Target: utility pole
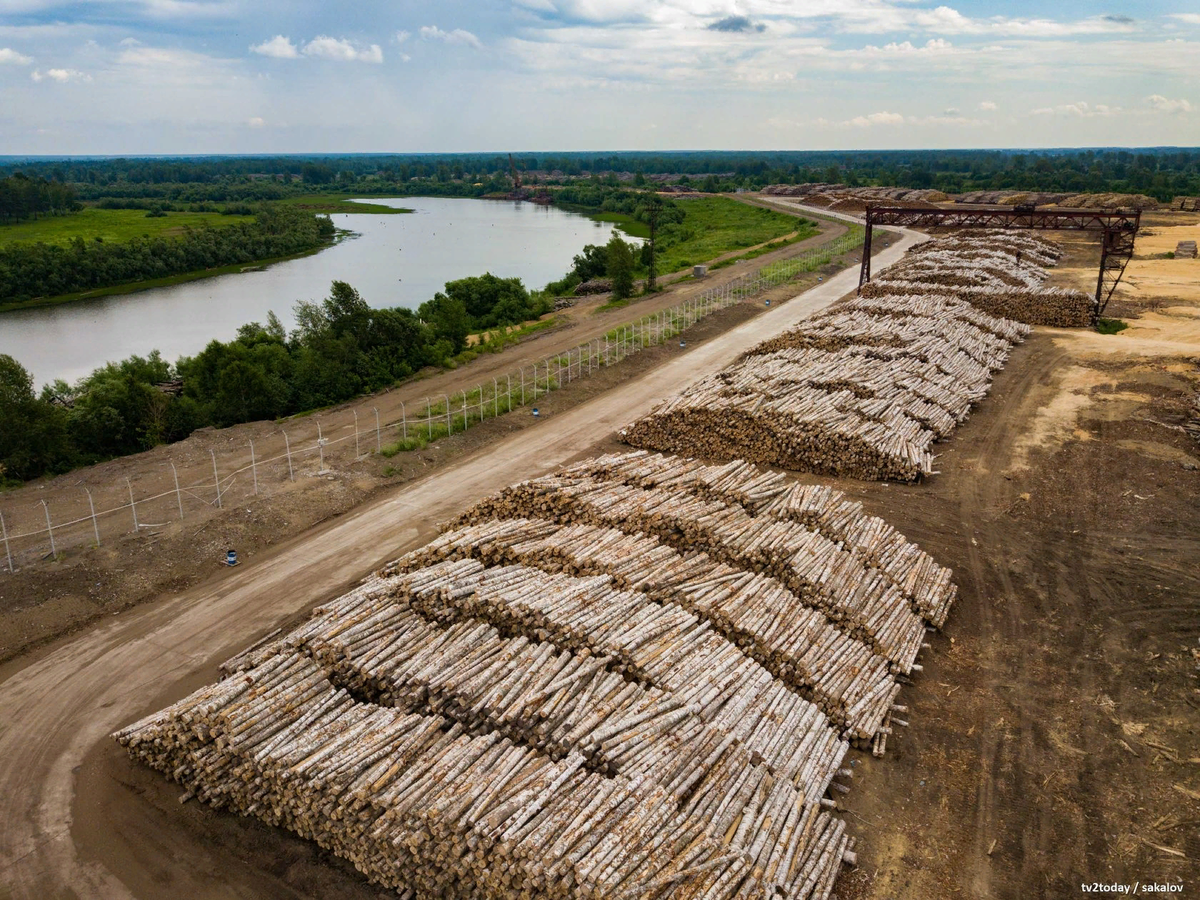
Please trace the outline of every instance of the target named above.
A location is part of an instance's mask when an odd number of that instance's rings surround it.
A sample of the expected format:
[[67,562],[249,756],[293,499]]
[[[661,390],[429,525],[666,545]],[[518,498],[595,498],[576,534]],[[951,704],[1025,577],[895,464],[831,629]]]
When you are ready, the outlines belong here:
[[650,234],[649,242],[650,254],[645,292],[650,293],[656,291],[656,250],[655,243],[657,222],[662,209],[662,201],[656,194],[651,193],[647,208],[647,215]]

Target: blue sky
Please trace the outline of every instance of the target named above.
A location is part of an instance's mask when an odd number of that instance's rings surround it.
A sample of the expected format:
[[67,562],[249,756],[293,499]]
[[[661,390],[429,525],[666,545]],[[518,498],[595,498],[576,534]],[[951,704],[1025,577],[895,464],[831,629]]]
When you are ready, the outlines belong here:
[[1187,2],[928,2],[920,0],[450,0],[441,3],[242,0],[0,0],[0,154],[48,153],[395,152],[576,149],[777,149],[1200,145],[1200,2]]

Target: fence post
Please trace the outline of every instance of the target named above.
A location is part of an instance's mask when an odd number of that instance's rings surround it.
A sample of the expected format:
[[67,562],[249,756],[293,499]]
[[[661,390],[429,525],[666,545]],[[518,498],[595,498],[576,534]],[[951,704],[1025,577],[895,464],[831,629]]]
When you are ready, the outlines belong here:
[[464,432],[469,425],[466,390],[465,389],[461,391],[463,403],[464,421]]
[[451,406],[447,395],[443,393],[443,399],[445,400],[446,408],[446,416],[447,420],[448,434],[452,434]]
[[294,474],[290,449],[290,442],[286,433],[286,431],[282,431],[285,438],[285,445],[289,471],[289,477],[292,482],[294,482]]
[[52,557],[57,558],[57,553],[53,535],[52,525],[48,505],[44,499],[41,502],[44,508],[48,529],[52,552]]
[[506,393],[507,407],[507,411],[511,411],[512,403],[512,392],[511,373],[506,373],[506,382],[507,388]]
[[254,445],[252,440],[249,441],[252,463],[252,469],[254,492],[255,496],[259,494],[257,481],[256,460]]
[[210,449],[210,453],[212,460],[214,475],[214,483],[216,490],[218,508],[222,508],[221,492],[217,470],[217,465],[214,451]]
[[135,528],[135,534],[139,532],[140,527],[138,521],[136,511],[136,505],[130,479],[126,477],[127,486],[131,503],[132,516]]
[[483,423],[485,416],[485,412],[484,395],[482,389],[482,384],[477,385],[477,389],[479,397],[480,413],[480,422]]
[[494,417],[498,417],[498,383],[496,378],[493,378],[493,409]]
[[319,467],[319,474],[325,471],[323,452],[324,442],[321,424],[318,420],[318,442],[319,458],[320,462]]
[[520,371],[521,377],[521,406],[524,407],[525,403],[525,379],[523,366]]
[[96,542],[97,547],[99,547],[101,543],[93,500],[89,489],[84,488],[89,500],[89,504]]
[[176,496],[181,522],[184,518],[181,495],[177,472],[173,460],[170,464],[173,472],[175,487]]
[[16,572],[13,567],[7,532],[2,513],[0,513],[0,536],[2,536],[5,547],[8,569],[10,573]]
[[[377,437],[377,453],[381,452],[381,428],[379,415],[377,407],[372,407],[375,415],[377,428],[376,427]],[[403,403],[402,408],[403,410]]]
[[356,449],[356,460],[361,457],[359,438],[358,418],[356,409],[353,411],[354,419]]

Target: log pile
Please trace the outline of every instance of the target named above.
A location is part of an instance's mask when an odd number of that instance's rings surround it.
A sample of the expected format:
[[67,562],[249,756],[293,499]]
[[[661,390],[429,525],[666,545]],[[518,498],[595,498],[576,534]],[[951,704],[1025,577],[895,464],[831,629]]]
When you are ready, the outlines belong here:
[[828,792],[846,790],[843,759],[850,742],[884,752],[905,675],[913,674],[927,623],[941,624],[955,595],[949,574],[887,525],[831,489],[799,485],[743,462],[715,466],[637,451],[589,460],[484,501],[429,544],[387,566],[286,634],[274,634],[223,664],[225,678],[115,734],[135,758],[171,776],[193,798],[288,829],[349,860],[370,879],[405,896],[593,898],[828,898],[843,863],[854,861],[853,844]]
[[1014,344],[1028,335],[1028,326],[989,315],[954,297],[904,295],[886,298],[862,297],[840,302],[796,329],[759,344],[725,370],[702,379],[620,433],[624,442],[639,448],[715,458],[741,459],[798,470],[870,480],[914,481],[933,473],[933,444],[952,432],[989,390],[993,373],[1003,366]]
[[862,296],[877,298],[943,296],[964,301],[991,315],[1029,324],[1059,327],[1082,327],[1090,325],[1094,311],[1094,299],[1080,290],[1045,287],[1046,269],[1056,263],[1061,251],[1051,242],[1024,232],[1004,231],[987,231],[953,235],[918,245],[900,262],[890,267],[862,288]]

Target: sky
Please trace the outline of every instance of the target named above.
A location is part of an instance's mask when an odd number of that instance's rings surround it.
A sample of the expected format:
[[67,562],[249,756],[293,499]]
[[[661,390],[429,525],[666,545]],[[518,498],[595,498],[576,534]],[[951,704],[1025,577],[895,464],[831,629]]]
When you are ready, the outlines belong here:
[[0,0],[0,154],[109,154],[741,149],[837,149],[1200,145],[1200,0],[1018,0],[1014,2],[891,0],[448,0],[440,2],[276,0]]

